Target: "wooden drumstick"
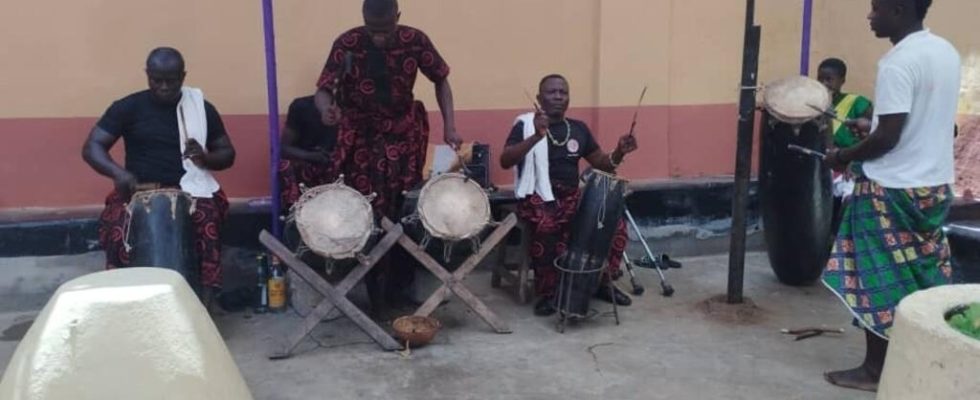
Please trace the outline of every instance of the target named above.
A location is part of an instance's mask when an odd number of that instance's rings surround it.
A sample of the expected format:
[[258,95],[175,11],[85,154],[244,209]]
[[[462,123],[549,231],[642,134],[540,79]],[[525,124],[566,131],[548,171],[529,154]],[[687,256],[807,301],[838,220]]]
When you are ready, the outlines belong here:
[[634,136],[634,132],[638,116],[639,111],[648,88],[648,86],[644,86],[643,91],[642,89],[641,95],[634,113],[629,133],[629,136]]
[[532,106],[536,112],[543,112],[536,100],[531,96],[529,92],[525,88],[524,93],[528,100],[531,102]]
[[824,153],[813,150],[794,144],[790,144],[786,146],[790,150],[798,152],[807,155],[819,158],[821,160],[826,158],[826,155]]
[[849,122],[838,117],[835,113],[828,111],[830,110],[825,110],[811,104],[807,104],[807,106],[816,111],[841,123],[846,124]]

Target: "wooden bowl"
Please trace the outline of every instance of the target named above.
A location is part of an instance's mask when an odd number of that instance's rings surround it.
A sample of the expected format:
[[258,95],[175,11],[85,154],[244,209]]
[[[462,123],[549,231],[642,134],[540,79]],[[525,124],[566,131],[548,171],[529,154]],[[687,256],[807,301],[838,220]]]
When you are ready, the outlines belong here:
[[441,323],[437,320],[431,317],[415,316],[402,316],[391,323],[396,336],[403,342],[408,342],[409,346],[414,347],[419,347],[430,343],[437,333],[441,328]]

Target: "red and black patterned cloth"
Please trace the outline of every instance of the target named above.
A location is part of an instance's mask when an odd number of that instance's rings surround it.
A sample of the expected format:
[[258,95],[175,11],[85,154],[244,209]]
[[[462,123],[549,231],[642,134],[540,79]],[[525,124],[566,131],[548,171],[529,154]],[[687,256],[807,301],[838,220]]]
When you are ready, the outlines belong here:
[[[229,203],[224,192],[220,189],[210,198],[195,198],[194,211],[191,216],[195,232],[194,246],[200,258],[200,279],[203,287],[220,288],[222,280],[222,271],[220,267],[221,252],[220,231],[228,211]],[[124,243],[129,222],[127,207],[128,199],[122,197],[115,190],[106,197],[105,208],[100,217],[99,232],[99,241],[106,253],[106,269],[129,267],[129,254]]]
[[[546,202],[537,194],[527,197],[518,205],[517,215],[531,227],[531,242],[529,248],[529,254],[534,271],[535,291],[538,297],[551,297],[555,295],[559,275],[554,263],[555,258],[566,252],[572,222],[577,211],[580,198],[580,190],[573,186],[556,186],[552,188],[555,196],[555,202]],[[607,274],[604,279],[621,276],[620,265],[628,240],[625,221],[621,218],[612,242],[608,262]]]
[[332,155],[333,171],[344,175],[346,184],[366,195],[377,193],[373,203],[375,213],[394,219],[399,217],[404,191],[411,190],[421,182],[429,135],[429,126],[425,106],[414,98],[413,89],[419,70],[432,82],[441,82],[448,77],[450,69],[423,31],[405,26],[398,26],[393,34],[393,40],[387,48],[377,49],[363,27],[355,28],[341,35],[335,42],[317,84],[318,88],[337,93],[337,100],[342,113],[335,151]]

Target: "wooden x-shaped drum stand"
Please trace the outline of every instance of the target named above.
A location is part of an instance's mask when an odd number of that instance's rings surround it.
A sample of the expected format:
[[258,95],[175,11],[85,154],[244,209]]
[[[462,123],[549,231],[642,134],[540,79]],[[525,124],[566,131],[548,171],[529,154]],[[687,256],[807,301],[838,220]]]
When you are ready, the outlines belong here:
[[[511,213],[503,222],[499,224],[483,242],[478,251],[466,259],[452,274],[432,257],[418,244],[406,235],[400,235],[397,242],[427,269],[443,282],[442,286],[433,293],[416,311],[413,315],[420,316],[428,316],[432,314],[441,302],[452,293],[456,294],[463,302],[486,322],[498,333],[508,333],[512,332],[506,323],[501,319],[481,301],[468,289],[462,283],[466,276],[474,270],[478,265],[506,236],[517,225],[517,217]],[[382,228],[389,231],[397,226],[385,218],[382,222]]]
[[367,256],[358,257],[359,264],[334,288],[305,263],[299,259],[285,246],[269,233],[264,231],[260,234],[259,241],[302,279],[311,285],[314,289],[325,297],[287,339],[281,349],[275,350],[269,359],[282,359],[290,357],[295,349],[307,336],[334,308],[338,309],[385,350],[399,350],[403,347],[397,342],[370,318],[346,298],[346,294],[354,288],[403,235],[402,225],[394,225],[385,219],[385,234]]

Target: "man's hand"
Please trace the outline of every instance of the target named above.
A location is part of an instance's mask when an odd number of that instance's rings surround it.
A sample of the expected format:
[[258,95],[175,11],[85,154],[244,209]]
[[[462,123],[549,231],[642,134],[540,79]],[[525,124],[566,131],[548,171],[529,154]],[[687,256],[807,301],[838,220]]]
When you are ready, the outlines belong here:
[[850,162],[845,160],[842,156],[842,149],[837,149],[828,153],[824,159],[824,163],[833,170],[839,172],[845,172]]
[[463,141],[462,140],[454,128],[446,128],[444,136],[444,142],[456,151],[460,149]]
[[620,154],[625,155],[633,152],[638,149],[638,145],[636,139],[634,135],[626,134],[620,138],[617,146],[617,150]]
[[858,118],[854,119],[846,120],[845,124],[857,137],[862,139],[866,137],[871,131],[871,121],[866,118]]
[[113,177],[114,185],[116,191],[123,199],[129,199],[135,190],[138,181],[135,175],[128,171],[123,170]]
[[333,126],[337,125],[340,121],[341,117],[341,112],[340,108],[336,103],[332,103],[332,104],[328,106],[326,112],[321,113],[321,120],[323,124],[329,126]]
[[189,159],[197,166],[201,168],[206,168],[206,154],[202,146],[194,139],[189,139],[185,145],[185,151],[182,157]]
[[548,132],[550,123],[549,118],[545,115],[543,111],[537,110],[535,114],[534,123],[535,130],[535,134],[540,138],[545,138]]

